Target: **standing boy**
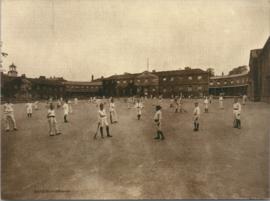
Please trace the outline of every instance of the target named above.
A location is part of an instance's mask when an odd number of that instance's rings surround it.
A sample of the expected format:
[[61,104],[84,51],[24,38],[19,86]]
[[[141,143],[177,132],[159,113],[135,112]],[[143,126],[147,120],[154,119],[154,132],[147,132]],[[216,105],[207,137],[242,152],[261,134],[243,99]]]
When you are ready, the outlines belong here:
[[34,103],[34,109],[37,110],[38,110],[38,103],[40,102],[36,101]]
[[76,96],[74,99],[74,104],[77,105],[78,103],[78,98]]
[[241,110],[241,105],[238,101],[238,98],[234,98],[233,111],[234,123],[233,121],[234,127],[235,128],[241,129],[241,122],[240,118]]
[[57,101],[57,108],[58,110],[61,106],[61,102],[59,98]]
[[245,105],[247,100],[247,95],[245,93],[242,98],[242,104]]
[[143,104],[142,103],[139,98],[138,100],[137,98],[137,104],[136,102],[135,106],[137,113],[137,119],[140,120],[142,113]]
[[103,103],[100,103],[99,107],[98,116],[98,124],[100,127],[100,129],[101,137],[104,138],[103,135],[103,130],[104,126],[106,127],[107,137],[112,137],[112,135],[110,135],[109,128],[109,124],[108,124],[106,111],[104,107]]
[[69,111],[69,107],[67,99],[66,101],[63,105],[64,115],[64,122],[67,123],[68,122],[67,118]]
[[204,107],[205,113],[208,113],[208,108],[209,102],[207,97],[205,97],[204,103]]
[[194,118],[194,129],[192,130],[197,131],[199,130],[199,121],[200,113],[200,109],[198,105],[198,102],[195,102],[195,107],[193,112]]
[[68,100],[69,112],[70,113],[74,112],[73,111],[72,108],[72,104],[71,100]]
[[224,109],[223,102],[223,98],[221,94],[219,97],[219,107],[220,109]]
[[30,117],[32,117],[32,110],[33,112],[32,107],[33,106],[31,102],[27,102],[29,103],[26,103],[26,110],[28,119]]
[[173,108],[174,104],[174,97],[175,96],[171,95],[170,104],[170,108]]
[[115,107],[114,99],[112,98],[111,97],[109,106],[110,116],[110,120],[112,124],[115,123],[119,122],[118,121],[117,113]]
[[13,104],[11,104],[9,100],[6,101],[8,102],[4,104],[4,112],[6,127],[6,131],[7,133],[10,129],[12,123],[13,126],[13,130],[16,131],[17,129],[16,122],[14,117],[14,113]]
[[134,104],[132,102],[132,98],[130,96],[127,101],[128,107],[128,109],[130,109],[132,104]]
[[153,139],[159,139],[164,140],[165,138],[162,131],[161,126],[162,114],[161,110],[161,106],[159,105],[157,105],[156,108],[156,112],[154,116],[154,120],[156,125],[157,132],[157,136]]
[[47,116],[49,125],[49,135],[52,136],[61,134],[62,133],[58,130],[57,126],[57,122],[56,120],[54,108],[52,102],[49,107]]

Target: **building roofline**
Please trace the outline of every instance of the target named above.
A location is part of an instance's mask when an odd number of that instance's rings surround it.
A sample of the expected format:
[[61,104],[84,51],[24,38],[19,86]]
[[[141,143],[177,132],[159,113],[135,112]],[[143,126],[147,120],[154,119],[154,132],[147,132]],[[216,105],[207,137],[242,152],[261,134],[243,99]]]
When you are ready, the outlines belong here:
[[247,75],[250,73],[248,71],[240,74],[227,75],[221,76],[214,76],[210,77],[211,80],[218,79],[222,79],[226,78],[224,79],[229,78],[238,77],[242,76]]

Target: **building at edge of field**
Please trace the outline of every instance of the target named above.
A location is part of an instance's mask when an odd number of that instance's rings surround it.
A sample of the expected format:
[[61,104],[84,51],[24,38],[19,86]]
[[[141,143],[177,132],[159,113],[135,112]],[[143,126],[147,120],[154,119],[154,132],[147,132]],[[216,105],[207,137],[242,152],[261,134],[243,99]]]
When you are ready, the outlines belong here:
[[80,81],[67,81],[63,82],[63,84],[65,87],[65,97],[69,97],[70,98],[72,97],[83,98],[91,96],[102,96],[103,94],[102,80],[100,79],[96,80],[94,80],[90,82],[84,81],[86,82]]
[[238,96],[247,95],[248,93],[249,78],[249,74],[248,72],[244,72],[239,74],[228,75],[216,76],[210,77],[209,84],[209,94],[216,96],[219,96],[220,94],[224,96]]
[[119,75],[114,75],[104,79],[103,82],[104,94],[107,96],[135,96],[133,95],[141,96],[150,95],[154,96],[163,95],[163,97],[171,97],[172,95],[177,96],[182,95],[186,97],[188,96],[199,97],[208,94],[208,89],[209,73],[206,71],[197,68],[195,69],[188,68],[182,70],[160,71],[157,72],[153,70],[152,72],[146,71],[139,73],[132,74],[126,73]]
[[262,101],[270,103],[270,36],[262,49],[257,49],[251,50],[250,55],[249,65],[250,67],[250,86],[249,95],[251,100],[256,101]]

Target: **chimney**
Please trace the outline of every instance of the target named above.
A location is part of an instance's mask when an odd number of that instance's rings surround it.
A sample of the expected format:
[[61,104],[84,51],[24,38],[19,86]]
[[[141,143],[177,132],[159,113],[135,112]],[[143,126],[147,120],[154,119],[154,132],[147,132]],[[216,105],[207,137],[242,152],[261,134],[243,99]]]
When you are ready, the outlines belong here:
[[91,80],[92,82],[94,79],[94,75],[92,73]]
[[222,76],[224,76],[224,72],[222,72]]

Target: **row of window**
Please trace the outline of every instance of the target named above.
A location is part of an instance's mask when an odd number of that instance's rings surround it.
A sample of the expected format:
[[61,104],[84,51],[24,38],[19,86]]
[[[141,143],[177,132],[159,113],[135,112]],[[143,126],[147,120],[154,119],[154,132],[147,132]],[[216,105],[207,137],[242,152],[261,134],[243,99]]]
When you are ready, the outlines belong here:
[[[186,87],[180,87],[179,86],[178,91],[183,91],[187,90],[188,92],[195,91],[202,91],[203,89],[203,87],[201,86],[194,87],[190,86]],[[176,89],[173,90],[172,88],[163,88],[162,90],[163,92],[172,91],[176,91]]]
[[[99,89],[99,87],[97,86],[66,86],[66,88],[71,89]],[[40,89],[47,90],[62,91],[63,91],[63,88],[62,87],[58,88],[53,87],[53,88],[45,86],[36,86],[35,89],[38,90],[42,90]],[[15,85],[14,88],[16,89],[19,87]]]
[[240,83],[245,84],[247,81],[248,83],[248,78],[244,78],[235,80],[227,81],[226,80],[222,82],[220,81],[214,81],[216,82],[210,81],[209,85],[210,83],[211,86],[215,84],[218,85],[224,84],[223,85],[233,84],[237,83],[235,84],[242,84]]
[[100,87],[96,86],[65,86],[69,89],[97,89]]
[[[178,79],[178,80],[182,80],[185,78],[181,76],[177,76],[179,77],[163,77],[162,80],[163,82],[170,81],[172,82]],[[192,80],[197,78],[197,80],[201,80],[202,78],[202,76],[200,75],[198,76],[193,76],[195,77],[191,76],[188,76],[187,78],[188,80]]]
[[[163,77],[162,80],[163,82],[170,81],[172,82],[178,80],[176,79],[181,80],[182,80],[185,78],[183,77],[180,76],[176,77]],[[154,79],[137,79],[136,82],[139,83],[148,83],[150,81],[154,82],[158,80]],[[121,84],[122,82],[122,84],[133,83],[133,80],[117,80],[117,84]],[[196,77],[190,76],[187,77],[188,80],[194,80],[192,79],[202,80],[203,77],[200,75]]]

